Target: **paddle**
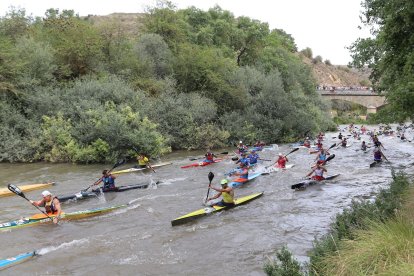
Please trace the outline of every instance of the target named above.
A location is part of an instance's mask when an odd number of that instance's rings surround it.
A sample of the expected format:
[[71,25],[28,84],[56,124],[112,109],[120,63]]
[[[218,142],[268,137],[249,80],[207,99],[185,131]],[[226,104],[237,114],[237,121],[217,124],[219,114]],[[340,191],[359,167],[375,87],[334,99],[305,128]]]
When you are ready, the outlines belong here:
[[208,177],[209,181],[209,185],[206,198],[205,201],[206,202],[207,202],[209,194],[210,188],[211,183],[214,177],[214,174],[211,172],[209,172]]
[[335,159],[335,154],[330,155],[328,158],[327,158],[323,164],[325,165],[326,163],[327,162],[333,159],[334,157]]
[[336,143],[332,144],[328,149],[328,150],[334,148],[336,145]]
[[[299,150],[299,146],[298,148],[295,148],[290,151],[290,152],[283,156],[285,156],[286,157],[292,153],[298,151]],[[266,169],[276,164],[277,162],[276,160],[274,163],[270,165],[265,167],[265,169]]]
[[31,203],[30,201],[18,187],[12,184],[8,184],[8,188],[9,190],[17,195],[18,195],[26,200],[32,204],[30,205],[32,205],[45,215],[52,221],[53,221],[53,218],[48,215],[47,213],[42,210],[37,206]]
[[[108,174],[114,169],[119,166],[125,163],[125,159],[123,159],[114,164],[112,168],[108,171]],[[81,192],[85,192],[92,187],[98,183],[96,182],[98,182],[102,179],[100,178],[91,185],[86,188],[87,189],[81,190]]]
[[[190,158],[189,159],[190,161],[194,161],[205,157],[203,156],[204,157]],[[224,155],[228,154],[227,150],[226,152],[222,152],[217,155]]]

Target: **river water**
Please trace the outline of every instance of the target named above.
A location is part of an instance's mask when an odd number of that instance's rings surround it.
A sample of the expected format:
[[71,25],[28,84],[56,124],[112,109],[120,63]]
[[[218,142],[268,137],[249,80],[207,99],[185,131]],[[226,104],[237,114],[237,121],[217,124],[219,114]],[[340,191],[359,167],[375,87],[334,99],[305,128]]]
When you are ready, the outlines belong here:
[[[184,225],[172,227],[171,220],[192,211],[202,208],[202,202],[206,195],[208,183],[207,172],[212,171],[216,175],[213,181],[216,187],[225,173],[234,167],[234,163],[230,160],[204,167],[184,169],[178,167],[191,163],[188,158],[201,152],[176,152],[164,157],[161,161],[172,161],[172,165],[158,168],[155,173],[137,173],[118,175],[117,186],[137,183],[162,182],[147,189],[108,194],[101,198],[84,200],[77,203],[62,204],[64,211],[69,212],[119,204],[130,203],[129,207],[102,216],[67,222],[61,222],[59,226],[45,225],[24,228],[0,233],[0,259],[11,257],[28,251],[39,250],[42,255],[29,261],[0,272],[5,275],[207,275],[263,275],[263,265],[275,251],[286,244],[300,261],[307,261],[306,252],[311,249],[314,237],[326,233],[334,216],[354,200],[373,198],[379,188],[387,186],[391,178],[391,167],[413,174],[414,141],[402,143],[397,137],[380,137],[386,149],[384,153],[391,163],[369,168],[369,163],[373,160],[372,152],[366,153],[357,150],[361,142],[351,139],[352,147],[330,150],[337,155],[327,167],[329,174],[341,173],[339,177],[331,182],[310,187],[304,191],[292,191],[289,186],[297,182],[310,171],[310,164],[315,157],[306,148],[289,155],[289,163],[296,165],[292,169],[261,176],[243,187],[235,190],[237,197],[264,191],[264,196],[247,204],[225,212],[213,214]],[[31,164],[0,164],[0,187],[8,183],[23,184],[53,181],[58,184],[48,190],[57,195],[74,193],[87,187],[97,179],[104,167],[100,165],[83,165],[35,163]],[[0,223],[36,213],[35,209],[22,198],[15,196],[0,198]],[[279,145],[279,149],[260,152],[261,158],[275,160],[279,152],[286,153],[290,151],[289,145]],[[339,140],[331,138],[338,133],[328,133],[323,145],[328,146]],[[25,193],[28,198],[40,200],[40,190]],[[412,133],[408,131],[407,136],[411,139]],[[262,167],[271,163],[264,162]]]

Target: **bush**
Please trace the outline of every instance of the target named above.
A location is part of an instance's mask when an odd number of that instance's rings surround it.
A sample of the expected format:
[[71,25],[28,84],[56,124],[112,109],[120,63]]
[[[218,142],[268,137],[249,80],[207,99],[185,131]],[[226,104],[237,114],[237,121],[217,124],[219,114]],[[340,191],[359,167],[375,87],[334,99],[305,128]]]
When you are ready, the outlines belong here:
[[264,269],[265,273],[270,276],[299,276],[303,275],[301,272],[301,268],[299,262],[292,257],[292,255],[286,247],[284,247],[276,253],[276,259],[272,260],[271,259],[265,264]]
[[313,55],[312,49],[308,47],[304,49],[299,52],[301,53],[306,57],[310,59],[312,59]]
[[332,64],[330,60],[326,59],[324,62],[326,65],[331,66]]

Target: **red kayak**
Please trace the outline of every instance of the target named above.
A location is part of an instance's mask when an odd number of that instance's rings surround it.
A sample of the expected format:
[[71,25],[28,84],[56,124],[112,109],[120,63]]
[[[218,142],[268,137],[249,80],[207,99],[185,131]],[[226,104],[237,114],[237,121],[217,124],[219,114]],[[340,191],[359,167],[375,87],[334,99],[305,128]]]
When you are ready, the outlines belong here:
[[215,163],[220,162],[224,159],[216,159],[212,162],[204,162],[204,161],[195,163],[188,165],[180,167],[182,168],[188,168],[192,167],[205,166]]

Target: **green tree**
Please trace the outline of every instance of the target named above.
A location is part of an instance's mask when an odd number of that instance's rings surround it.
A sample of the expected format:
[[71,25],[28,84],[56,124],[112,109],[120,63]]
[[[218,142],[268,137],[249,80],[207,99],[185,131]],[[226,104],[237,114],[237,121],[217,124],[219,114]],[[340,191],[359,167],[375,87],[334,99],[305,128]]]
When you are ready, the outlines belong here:
[[414,32],[414,2],[407,0],[398,1],[396,0],[387,1],[383,0],[365,0],[362,4],[364,9],[362,22],[371,28],[372,38],[359,39],[350,46],[353,59],[353,65],[360,67],[367,65],[373,70],[370,78],[376,90],[385,94],[388,101],[395,113],[399,115],[400,120],[406,119],[407,117],[414,118],[414,54],[413,50]]

